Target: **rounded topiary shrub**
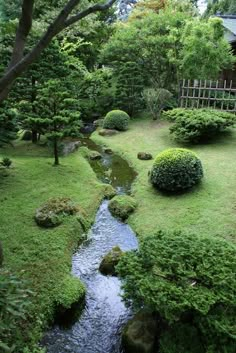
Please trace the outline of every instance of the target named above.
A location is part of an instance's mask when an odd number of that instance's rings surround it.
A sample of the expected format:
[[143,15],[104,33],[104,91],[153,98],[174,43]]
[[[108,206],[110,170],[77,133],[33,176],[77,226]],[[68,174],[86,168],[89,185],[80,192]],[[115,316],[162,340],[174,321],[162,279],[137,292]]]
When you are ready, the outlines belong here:
[[179,191],[191,188],[193,186],[199,182],[203,176],[203,170],[201,162],[197,155],[191,151],[186,149],[178,148],[172,148],[164,151],[157,156],[150,174],[150,180],[152,184],[156,187],[161,190],[168,191]]
[[106,114],[103,125],[103,128],[108,129],[114,129],[120,131],[124,131],[128,129],[128,126],[130,118],[128,114],[126,112],[119,110],[113,110]]

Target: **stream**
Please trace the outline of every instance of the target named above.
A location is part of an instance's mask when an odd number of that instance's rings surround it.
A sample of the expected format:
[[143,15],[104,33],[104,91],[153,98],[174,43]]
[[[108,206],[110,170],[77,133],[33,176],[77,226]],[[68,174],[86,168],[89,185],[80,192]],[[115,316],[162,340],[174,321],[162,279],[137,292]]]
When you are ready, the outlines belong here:
[[[113,247],[118,245],[122,250],[126,251],[138,248],[138,243],[135,234],[129,226],[116,220],[110,213],[108,209],[108,201],[104,200],[99,207],[94,224],[88,233],[87,239],[72,257],[72,274],[80,278],[86,286],[87,291],[85,301],[85,307],[82,312],[81,316],[70,325],[63,325],[55,324],[45,335],[42,343],[46,349],[46,353],[122,353],[121,340],[121,331],[125,324],[132,316],[132,311],[123,304],[121,297],[121,282],[117,277],[107,276],[103,276],[98,269],[101,261],[105,254],[110,251]],[[105,183],[109,183],[116,188],[118,194],[129,194],[131,190],[131,186],[136,176],[136,174],[126,161],[117,155],[105,152],[101,146],[96,145],[93,141],[88,138],[83,138],[82,143],[90,149],[98,151],[103,155],[101,160],[90,161],[90,163],[99,180]]]

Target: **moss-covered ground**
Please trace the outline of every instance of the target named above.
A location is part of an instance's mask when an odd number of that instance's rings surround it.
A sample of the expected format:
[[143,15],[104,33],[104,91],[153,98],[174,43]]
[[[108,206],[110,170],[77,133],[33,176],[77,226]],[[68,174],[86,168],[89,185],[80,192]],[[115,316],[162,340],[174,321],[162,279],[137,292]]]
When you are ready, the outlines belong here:
[[[6,156],[11,158],[13,162],[12,168],[7,171],[0,170],[0,237],[4,251],[4,266],[14,273],[21,274],[27,279],[29,287],[34,291],[34,304],[31,309],[34,319],[30,329],[32,341],[36,341],[40,334],[41,321],[45,321],[52,317],[53,310],[55,302],[62,304],[62,297],[68,306],[68,300],[74,300],[73,295],[78,293],[78,285],[75,289],[75,283],[70,279],[71,265],[71,258],[73,250],[82,239],[83,232],[79,224],[73,216],[67,217],[61,226],[51,229],[44,229],[37,226],[34,220],[35,209],[51,197],[68,197],[79,204],[87,213],[91,223],[104,193],[104,186],[98,182],[96,176],[88,163],[83,157],[81,152],[76,152],[66,157],[61,158],[61,166],[53,167],[53,160],[47,148],[33,145],[29,142],[16,142],[14,147],[8,147],[0,150],[0,159]],[[83,295],[83,286],[80,293]],[[29,340],[28,333],[26,340]],[[34,320],[38,317],[38,322]]]
[[131,122],[129,130],[110,137],[101,137],[96,131],[91,138],[98,143],[106,145],[126,158],[139,174],[133,187],[133,193],[138,203],[138,207],[134,214],[130,216],[129,223],[140,237],[156,232],[159,229],[180,229],[200,234],[219,236],[229,239],[235,238],[236,220],[236,131],[229,134],[225,134],[211,143],[186,147],[198,154],[203,164],[204,176],[202,183],[190,191],[180,195],[167,196],[154,189],[148,181],[148,173],[154,161],[142,161],[137,158],[137,152],[144,152],[152,153],[154,157],[160,152],[167,148],[174,147],[183,147],[172,140],[169,133],[170,123],[153,121],[149,119],[135,119]]

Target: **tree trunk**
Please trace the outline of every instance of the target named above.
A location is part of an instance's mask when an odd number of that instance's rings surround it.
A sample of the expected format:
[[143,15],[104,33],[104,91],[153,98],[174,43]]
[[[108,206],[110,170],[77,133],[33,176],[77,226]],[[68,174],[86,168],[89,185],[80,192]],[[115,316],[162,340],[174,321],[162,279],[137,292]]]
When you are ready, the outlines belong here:
[[32,143],[36,144],[38,140],[38,135],[36,130],[32,130]]
[[58,150],[58,142],[57,138],[54,138],[54,164],[55,166],[59,165],[59,161]]

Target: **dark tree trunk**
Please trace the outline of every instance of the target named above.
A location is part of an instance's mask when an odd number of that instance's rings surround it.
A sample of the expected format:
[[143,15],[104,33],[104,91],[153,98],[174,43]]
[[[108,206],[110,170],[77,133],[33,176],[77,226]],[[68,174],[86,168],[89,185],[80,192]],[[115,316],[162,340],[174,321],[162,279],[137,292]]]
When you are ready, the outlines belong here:
[[58,141],[56,137],[54,140],[54,164],[55,166],[59,165],[59,161],[58,150]]
[[32,130],[32,143],[36,144],[38,140],[38,134],[36,130]]

